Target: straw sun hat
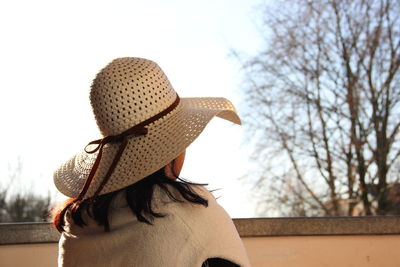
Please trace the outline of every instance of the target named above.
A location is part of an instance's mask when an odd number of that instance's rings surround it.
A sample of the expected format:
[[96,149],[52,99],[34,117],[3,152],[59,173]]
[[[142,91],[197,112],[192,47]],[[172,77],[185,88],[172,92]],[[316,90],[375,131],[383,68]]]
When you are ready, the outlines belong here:
[[119,58],[114,60],[99,72],[92,83],[90,94],[90,100],[97,124],[103,137],[90,143],[81,153],[77,154],[57,169],[54,174],[54,182],[58,190],[67,196],[82,199],[115,191],[134,183],[157,171],[175,158],[198,137],[210,120],[216,116],[240,125],[240,119],[236,113],[234,107],[229,100],[222,98],[203,97],[199,98],[179,98],[163,71],[156,63],[146,59],[138,58]]

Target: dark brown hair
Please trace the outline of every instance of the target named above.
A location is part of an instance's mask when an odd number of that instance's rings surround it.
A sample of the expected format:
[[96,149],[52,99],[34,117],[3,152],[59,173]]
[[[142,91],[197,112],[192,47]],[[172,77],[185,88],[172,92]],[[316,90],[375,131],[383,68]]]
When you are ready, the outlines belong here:
[[[108,215],[110,204],[117,194],[123,191],[126,191],[126,201],[133,214],[136,215],[138,221],[149,224],[153,224],[154,218],[160,218],[167,215],[153,211],[151,203],[155,185],[160,187],[173,202],[182,202],[186,201],[208,207],[208,201],[196,193],[191,186],[196,185],[203,186],[207,184],[198,184],[190,182],[176,176],[176,180],[166,176],[165,167],[137,182],[120,190],[83,200],[79,200],[74,198],[70,198],[60,206],[53,209],[52,221],[54,226],[60,233],[64,232],[65,220],[65,216],[68,211],[74,223],[81,227],[87,225],[82,216],[82,212],[86,212],[90,218],[94,219],[98,224],[103,226],[106,232],[110,231],[109,219]],[[180,194],[181,198],[172,192],[168,185],[172,186]]]

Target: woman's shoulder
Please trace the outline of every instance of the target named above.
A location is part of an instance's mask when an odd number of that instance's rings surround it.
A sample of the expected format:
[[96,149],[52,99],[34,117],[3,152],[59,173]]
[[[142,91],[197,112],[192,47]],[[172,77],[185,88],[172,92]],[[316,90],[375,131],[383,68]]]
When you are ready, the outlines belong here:
[[[208,220],[212,217],[222,217],[226,219],[230,219],[225,210],[218,203],[216,199],[212,193],[205,187],[200,185],[196,185],[190,184],[190,189],[199,196],[206,200],[207,200],[207,205],[198,204],[190,202],[182,198],[182,197],[177,189],[172,187],[170,188],[171,192],[179,201],[174,201],[162,190],[158,190],[161,195],[161,201],[155,201],[156,207],[163,211],[167,213],[171,213],[186,220],[196,219],[197,220],[202,217],[206,220]],[[160,200],[160,196],[157,197]]]
[[215,197],[213,195],[206,187],[199,185],[191,185],[191,187],[195,192],[201,196],[202,196],[210,200],[210,199],[215,201]]
[[[193,205],[199,206],[198,204],[192,203],[184,199],[184,198],[177,188],[171,185],[166,185],[166,188],[165,188],[158,187],[154,192],[153,198],[157,201],[157,200],[161,200],[162,204],[164,205],[164,204],[172,202],[177,203],[185,203]],[[200,185],[192,184],[186,184],[189,190],[208,201],[209,203],[211,202],[215,202],[216,200],[212,193],[204,186]],[[177,199],[179,201],[176,201],[170,197],[173,196],[173,198]],[[166,189],[170,192],[168,193],[165,189]],[[202,206],[204,205],[199,205]]]

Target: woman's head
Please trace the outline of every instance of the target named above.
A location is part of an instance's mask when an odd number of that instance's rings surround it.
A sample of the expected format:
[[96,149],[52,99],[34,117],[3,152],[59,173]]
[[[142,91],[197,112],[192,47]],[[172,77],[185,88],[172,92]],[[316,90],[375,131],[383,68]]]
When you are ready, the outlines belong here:
[[215,116],[223,118],[239,124],[240,120],[232,104],[224,98],[180,98],[175,91],[162,70],[155,62],[140,58],[119,58],[114,60],[99,72],[96,76],[91,87],[90,100],[100,132],[104,135],[101,139],[90,142],[85,151],[76,155],[55,171],[54,178],[55,185],[61,193],[71,197],[83,199],[116,191],[147,177],[178,157],[200,134],[209,121]]
[[52,212],[52,222],[59,232],[64,232],[65,220],[65,216],[69,216],[76,225],[83,227],[88,224],[83,218],[83,213],[85,213],[99,225],[104,226],[104,231],[110,231],[109,216],[109,211],[111,203],[118,193],[125,192],[127,203],[132,212],[140,222],[151,224],[155,218],[160,218],[166,215],[152,210],[152,200],[154,188],[156,186],[160,187],[172,201],[177,202],[187,201],[196,204],[207,206],[209,202],[193,190],[191,186],[202,186],[207,185],[189,182],[179,177],[185,158],[185,150],[180,155],[170,162],[165,166],[152,174],[137,182],[119,190],[84,200],[71,198],[65,202],[55,207]]

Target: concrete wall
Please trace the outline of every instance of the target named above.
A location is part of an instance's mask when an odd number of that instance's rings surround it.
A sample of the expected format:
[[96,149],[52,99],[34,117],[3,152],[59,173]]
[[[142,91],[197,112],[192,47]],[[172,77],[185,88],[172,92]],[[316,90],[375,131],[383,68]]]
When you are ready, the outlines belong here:
[[[335,218],[284,218],[234,219],[235,224],[248,252],[251,262],[254,267],[264,266],[269,267],[323,267],[400,267],[400,217],[354,217],[340,218]],[[58,233],[47,224],[0,224],[0,267],[42,266],[57,266],[57,247]]]
[[[245,245],[253,267],[348,267],[400,267],[400,255],[399,251],[400,241],[400,235],[383,235],[381,236],[298,236],[292,237],[288,236],[284,237],[248,237],[243,239]],[[21,267],[25,266],[38,267],[46,267],[57,266],[57,243],[44,243],[42,244],[32,244],[6,245],[0,246],[0,266],[7,267]]]
[[243,240],[248,252],[251,262],[254,267],[338,267],[400,267],[400,255],[399,251],[400,241],[400,235],[394,235],[392,236],[308,236],[286,237],[266,237],[244,238]]
[[31,244],[9,245],[4,245],[0,246],[0,266],[5,267],[46,267],[57,266],[57,252],[58,248],[56,243],[42,243],[37,244]]

